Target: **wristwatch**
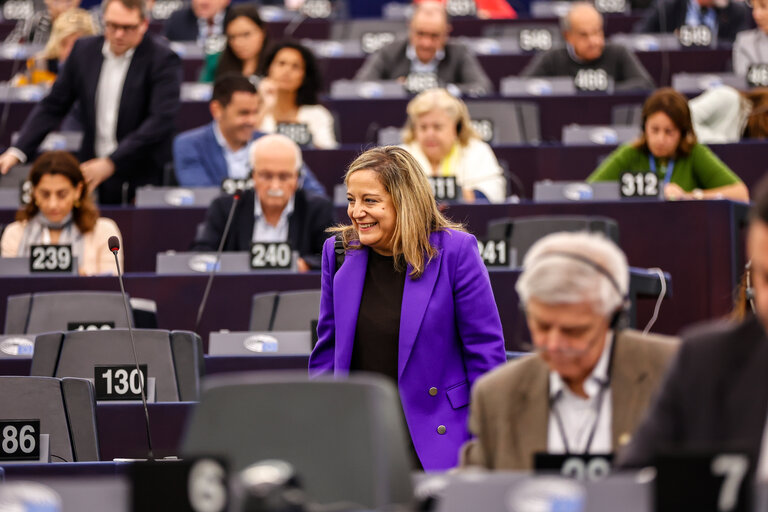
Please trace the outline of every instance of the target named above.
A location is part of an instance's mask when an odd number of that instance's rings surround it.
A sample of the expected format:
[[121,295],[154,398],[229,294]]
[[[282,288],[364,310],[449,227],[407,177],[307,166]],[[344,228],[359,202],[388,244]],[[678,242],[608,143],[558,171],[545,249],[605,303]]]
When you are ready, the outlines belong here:
[[704,199],[704,193],[702,189],[696,188],[692,191],[692,197],[697,200],[701,200]]

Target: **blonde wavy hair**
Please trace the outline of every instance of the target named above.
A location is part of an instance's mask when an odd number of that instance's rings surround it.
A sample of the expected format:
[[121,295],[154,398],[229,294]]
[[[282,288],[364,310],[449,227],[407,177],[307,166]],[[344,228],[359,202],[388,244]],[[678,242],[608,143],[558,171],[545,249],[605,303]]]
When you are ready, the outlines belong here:
[[87,11],[80,8],[71,8],[60,14],[53,23],[50,36],[47,44],[42,52],[42,56],[47,59],[58,59],[60,49],[61,41],[72,34],[80,34],[81,36],[89,36],[97,34],[92,15]]
[[[432,232],[450,229],[464,231],[464,227],[445,218],[439,211],[425,173],[411,154],[405,149],[395,146],[383,146],[367,150],[355,159],[350,165],[343,182],[348,185],[349,177],[354,173],[361,170],[373,171],[392,199],[396,214],[395,228],[392,237],[392,250],[397,270],[403,270],[403,263],[412,266],[411,277],[415,279],[421,276],[430,260],[437,254],[437,250],[430,244],[429,238]],[[353,225],[341,225],[328,229],[332,233],[341,234],[345,249],[361,249],[362,245],[349,243],[358,239],[358,234]]]
[[457,134],[459,142],[462,146],[466,146],[472,138],[480,139],[480,137],[471,124],[471,119],[465,103],[452,95],[445,88],[433,88],[421,92],[410,101],[407,107],[408,119],[402,133],[402,139],[404,143],[409,144],[415,140],[415,130],[414,126],[420,116],[438,109],[443,110],[457,124]]

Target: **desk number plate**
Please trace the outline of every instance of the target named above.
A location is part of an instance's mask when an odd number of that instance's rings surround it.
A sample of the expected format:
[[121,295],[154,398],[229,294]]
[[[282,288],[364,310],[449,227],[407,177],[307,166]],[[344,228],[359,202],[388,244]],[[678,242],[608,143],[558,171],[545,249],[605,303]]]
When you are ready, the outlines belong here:
[[40,420],[36,419],[30,420],[12,420],[0,421],[0,460],[12,461],[27,460],[38,460],[40,455]]
[[140,365],[141,373],[141,377],[135,365],[123,365],[95,366],[94,373],[96,397],[97,401],[111,401],[142,400],[141,390],[143,385],[146,391],[147,384],[147,364]]
[[30,272],[34,273],[47,272],[72,272],[72,247],[68,245],[32,245],[30,248]]

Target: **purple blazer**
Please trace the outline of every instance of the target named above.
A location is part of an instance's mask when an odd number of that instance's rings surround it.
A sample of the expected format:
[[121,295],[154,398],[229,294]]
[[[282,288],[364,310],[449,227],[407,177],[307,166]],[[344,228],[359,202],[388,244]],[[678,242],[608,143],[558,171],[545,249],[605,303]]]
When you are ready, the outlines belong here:
[[[398,386],[405,416],[415,448],[425,470],[438,471],[456,467],[459,448],[469,437],[467,422],[471,386],[479,376],[506,361],[501,324],[487,272],[479,254],[475,237],[466,233],[448,230],[433,233],[429,240],[439,253],[428,264],[422,276],[416,280],[406,277],[402,301],[398,358]],[[367,265],[369,248],[347,251],[344,263],[333,277],[335,262],[333,237],[324,243],[322,259],[322,294],[318,327],[318,342],[310,357],[309,370],[311,376],[327,373],[348,375]]]

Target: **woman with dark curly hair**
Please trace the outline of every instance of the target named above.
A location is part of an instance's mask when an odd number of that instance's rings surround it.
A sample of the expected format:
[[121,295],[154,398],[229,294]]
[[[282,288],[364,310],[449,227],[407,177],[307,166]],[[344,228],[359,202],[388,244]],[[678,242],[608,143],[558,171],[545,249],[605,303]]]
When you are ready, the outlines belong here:
[[113,256],[108,247],[107,240],[113,235],[121,237],[118,227],[111,219],[101,218],[90,196],[78,160],[66,151],[52,151],[43,154],[33,164],[28,178],[32,185],[31,201],[20,208],[16,215],[16,221],[6,227],[0,240],[0,256],[5,257],[29,257],[31,245],[70,245],[73,256],[77,258],[80,275],[112,274],[116,272]]
[[337,146],[333,117],[327,109],[318,103],[318,94],[321,88],[321,78],[315,56],[309,49],[296,42],[284,41],[272,47],[265,59],[264,68],[266,78],[260,82],[259,91],[264,102],[265,115],[259,129],[264,132],[278,132],[286,134],[301,145],[310,145],[323,149],[333,148]]

